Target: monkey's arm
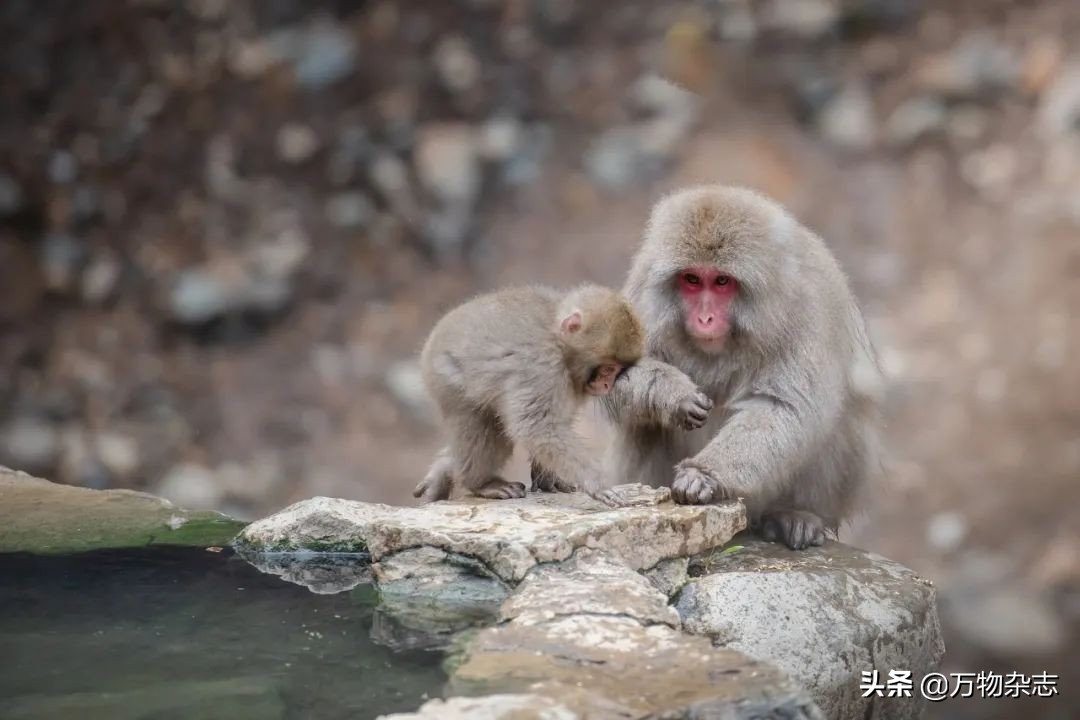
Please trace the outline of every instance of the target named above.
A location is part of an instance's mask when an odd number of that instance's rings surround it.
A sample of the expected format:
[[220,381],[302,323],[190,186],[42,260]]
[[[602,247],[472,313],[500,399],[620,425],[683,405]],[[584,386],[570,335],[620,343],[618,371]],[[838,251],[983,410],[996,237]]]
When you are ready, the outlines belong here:
[[621,424],[644,425],[655,425],[663,427],[678,427],[689,430],[701,427],[705,422],[713,403],[686,374],[673,366],[653,358],[643,358],[619,377],[610,393],[601,400],[606,412],[613,422]]
[[742,497],[750,499],[757,505],[768,505],[779,497],[796,471],[818,446],[839,413],[839,403],[830,400],[840,394],[823,388],[824,382],[812,389],[808,387],[756,392],[730,405],[730,417],[709,443],[696,455],[677,464],[672,493],[676,502],[700,504]]

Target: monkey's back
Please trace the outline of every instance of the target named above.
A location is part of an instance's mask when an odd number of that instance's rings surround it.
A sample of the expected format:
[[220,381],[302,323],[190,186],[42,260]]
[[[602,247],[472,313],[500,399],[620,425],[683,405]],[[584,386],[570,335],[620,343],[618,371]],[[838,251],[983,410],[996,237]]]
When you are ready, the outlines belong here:
[[561,371],[562,357],[554,327],[560,295],[557,291],[542,287],[515,287],[476,297],[451,310],[435,325],[421,352],[421,370],[425,385],[444,413],[463,406],[488,407],[497,403],[510,380],[528,378],[539,372]]

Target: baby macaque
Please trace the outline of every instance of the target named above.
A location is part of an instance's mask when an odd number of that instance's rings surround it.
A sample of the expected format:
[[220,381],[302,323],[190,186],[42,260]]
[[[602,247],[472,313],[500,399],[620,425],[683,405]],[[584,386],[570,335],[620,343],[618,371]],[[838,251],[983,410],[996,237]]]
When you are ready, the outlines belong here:
[[587,396],[601,396],[611,392],[617,377],[643,355],[644,329],[626,300],[613,290],[589,284],[565,293],[542,287],[513,288],[478,297],[451,311],[436,324],[421,353],[421,367],[425,385],[438,405],[450,433],[449,443],[438,455],[425,478],[416,487],[413,495],[426,502],[448,498],[455,480],[476,496],[495,499],[522,498],[527,490],[522,483],[507,481],[499,474],[519,442],[531,456],[533,490],[570,492],[578,488],[594,496],[602,490],[601,466],[573,430],[574,418]]

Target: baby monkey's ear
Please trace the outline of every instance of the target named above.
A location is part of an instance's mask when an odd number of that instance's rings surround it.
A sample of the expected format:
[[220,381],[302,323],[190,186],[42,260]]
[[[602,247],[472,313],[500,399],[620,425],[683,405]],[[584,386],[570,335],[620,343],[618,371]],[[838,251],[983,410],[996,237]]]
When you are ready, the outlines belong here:
[[579,331],[582,326],[582,313],[580,309],[574,309],[562,319],[560,325],[561,331],[565,334],[573,334]]

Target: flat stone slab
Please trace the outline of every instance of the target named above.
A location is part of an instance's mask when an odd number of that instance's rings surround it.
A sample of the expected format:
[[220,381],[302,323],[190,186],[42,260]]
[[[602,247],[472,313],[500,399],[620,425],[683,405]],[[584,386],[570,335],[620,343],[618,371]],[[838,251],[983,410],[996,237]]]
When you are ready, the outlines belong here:
[[537,564],[566,560],[580,547],[604,551],[633,569],[648,569],[664,559],[694,555],[721,546],[747,524],[742,503],[685,507],[668,502],[646,506],[612,509],[580,493],[540,493],[513,500],[488,500],[477,498],[438,502],[418,507],[399,507],[320,497],[303,501],[248,526],[237,540],[237,546],[247,552],[313,550],[369,553],[375,562],[409,548],[430,547],[473,558],[483,563],[500,580],[517,583]]
[[[733,540],[742,548],[730,553],[719,551],[691,562],[690,575],[699,575],[683,588],[676,605],[685,630],[710,636],[718,644],[773,663],[807,688],[828,718],[876,718],[897,720],[921,717],[924,702],[917,689],[923,674],[936,670],[944,652],[933,586],[905,567],[880,556],[834,542],[798,552],[745,535]],[[862,671],[876,670],[887,680],[890,670],[911,670],[914,687],[912,698],[863,698],[859,688]]]
[[57,484],[0,466],[0,552],[67,553],[99,549],[137,547],[156,544],[190,546],[227,545],[246,524],[215,512],[186,510],[153,495],[127,490],[95,490]]
[[[447,688],[450,695],[480,695],[492,693],[524,693],[544,697],[573,714],[552,717],[587,718],[662,718],[678,719],[719,718],[730,720],[781,718],[792,720],[825,720],[807,693],[778,670],[732,649],[714,648],[707,638],[690,636],[663,624],[645,626],[630,617],[578,614],[533,624],[514,622],[480,631],[472,637],[453,671]],[[526,717],[549,717],[544,715],[522,715]]]
[[643,575],[603,555],[582,548],[570,559],[561,563],[536,567],[519,585],[516,590],[502,605],[499,614],[502,621],[514,620],[523,624],[537,624],[559,617],[571,615],[601,615],[630,617],[644,625],[661,624],[676,628],[680,625],[679,616],[668,603],[668,598]]

